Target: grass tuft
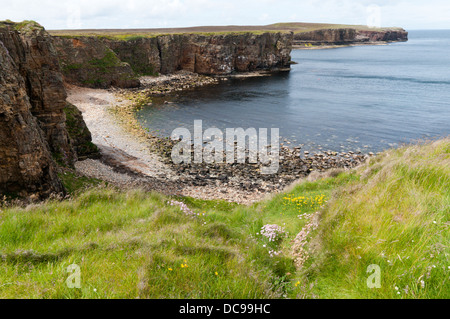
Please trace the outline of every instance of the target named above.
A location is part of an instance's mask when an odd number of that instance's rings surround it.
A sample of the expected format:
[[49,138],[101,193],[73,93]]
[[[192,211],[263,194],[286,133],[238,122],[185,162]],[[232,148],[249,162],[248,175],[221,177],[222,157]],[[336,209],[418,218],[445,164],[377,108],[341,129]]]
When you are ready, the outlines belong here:
[[[303,180],[284,192],[251,206],[244,206],[222,201],[207,201],[184,197],[169,197],[140,190],[122,191],[95,185],[96,181],[79,180],[77,176],[66,175],[65,183],[73,194],[72,200],[50,201],[25,207],[0,206],[0,298],[201,298],[224,299],[283,298],[450,298],[449,274],[450,208],[450,142],[449,138],[387,151],[357,169],[349,171],[336,171]],[[71,289],[67,287],[68,267],[73,264],[79,265],[81,272],[81,289]],[[381,288],[367,287],[369,265],[378,265],[381,270]],[[171,205],[172,200],[182,204]]]

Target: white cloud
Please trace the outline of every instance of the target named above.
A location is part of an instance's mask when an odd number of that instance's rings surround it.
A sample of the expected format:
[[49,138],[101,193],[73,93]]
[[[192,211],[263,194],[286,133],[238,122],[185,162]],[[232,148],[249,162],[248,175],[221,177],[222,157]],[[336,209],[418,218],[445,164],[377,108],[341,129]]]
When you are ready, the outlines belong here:
[[245,1],[239,0],[218,1],[214,0],[93,0],[79,0],[57,1],[42,0],[38,1],[24,0],[0,0],[0,20],[7,19],[18,21],[29,19],[38,21],[49,29],[81,28],[143,28],[238,24],[239,25],[263,24],[288,21],[354,24],[366,24],[368,16],[367,9],[370,5],[379,5],[381,10],[381,21],[383,26],[401,26],[409,29],[432,28],[450,28],[450,0],[412,0],[408,1],[368,0],[357,1],[353,0],[252,0]]

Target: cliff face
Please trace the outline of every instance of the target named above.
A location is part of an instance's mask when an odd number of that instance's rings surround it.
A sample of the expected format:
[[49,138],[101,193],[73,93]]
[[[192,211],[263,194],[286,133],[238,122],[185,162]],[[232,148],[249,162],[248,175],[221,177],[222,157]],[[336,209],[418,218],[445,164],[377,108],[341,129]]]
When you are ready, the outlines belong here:
[[72,84],[88,87],[97,88],[106,88],[113,86],[127,88],[139,86],[139,82],[129,64],[122,62],[113,51],[106,46],[103,42],[96,38],[71,39],[54,37],[54,45],[58,53],[65,81]]
[[379,30],[348,28],[332,28],[303,32],[287,31],[267,32],[214,33],[206,35],[199,33],[189,33],[141,36],[123,36],[129,40],[111,36],[55,36],[55,41],[66,80],[73,84],[92,87],[103,87],[116,86],[124,88],[139,86],[138,75],[170,74],[180,70],[184,70],[204,75],[227,75],[237,72],[248,72],[260,70],[289,69],[291,58],[290,54],[293,46],[316,45],[330,45],[367,44],[398,41],[407,41],[408,34],[405,30],[398,28]]
[[[116,57],[116,66],[120,65],[127,66],[137,74],[154,75],[159,73],[166,74],[172,73],[178,70],[185,70],[205,75],[226,75],[236,72],[244,72],[260,70],[269,70],[289,68],[293,37],[293,33],[264,33],[259,35],[250,33],[232,34],[220,35],[176,34],[157,36],[150,38],[140,37],[126,41],[95,37],[86,37],[72,38],[56,37],[57,48],[63,67],[66,80],[74,84],[89,85],[85,80],[85,73],[92,73],[92,69],[86,66],[92,65],[92,59],[102,60],[108,55]],[[110,68],[106,75],[103,71],[97,75],[102,78],[101,82],[111,86],[128,87],[137,86],[138,83],[115,81],[109,81],[110,76],[115,79],[129,78],[130,69]]]
[[[64,189],[57,175],[57,166],[54,160],[66,165],[72,165],[77,158],[77,154],[72,144],[78,137],[72,138],[66,128],[66,94],[57,54],[53,46],[52,38],[38,23],[30,22],[18,24],[7,22],[0,22],[0,181],[0,194],[16,195],[20,196],[35,195],[34,197],[44,198],[53,193],[63,193]],[[81,127],[84,121],[76,117],[76,126]]]
[[238,34],[231,34],[221,35],[199,35],[193,34],[169,35],[125,41],[110,41],[105,42],[112,50],[116,52],[120,59],[130,63],[138,73],[149,69],[154,73],[168,74],[180,70],[184,70],[205,75],[226,75],[236,72],[246,72],[258,70],[266,70],[288,68],[291,59],[290,54],[292,47],[292,33],[265,33],[258,35],[250,33]]
[[[100,45],[110,49],[123,61],[129,64],[132,70],[137,74],[152,75],[156,75],[161,72],[161,59],[158,38],[136,38],[135,40],[121,41],[104,39],[103,41],[95,40],[102,43]],[[78,40],[85,42],[87,38],[82,38]]]
[[408,40],[408,32],[402,29],[398,30],[390,30],[381,32],[373,31],[359,31],[356,38],[358,41],[367,42],[403,42]]
[[30,112],[35,116],[47,142],[50,148],[51,153],[58,155],[65,164],[71,165],[77,158],[70,143],[66,129],[65,124],[66,117],[64,111],[67,95],[64,87],[57,54],[52,45],[52,37],[40,26],[33,23],[20,27],[13,25],[7,25],[0,28],[0,40],[4,45],[17,68],[17,70],[24,80],[25,86],[31,107]]
[[24,79],[20,74],[18,66],[14,62],[4,44],[0,41],[0,144],[0,194],[12,194],[22,196],[33,194],[45,197],[54,192],[63,192],[63,188],[56,174],[56,167],[50,154],[48,144],[36,118],[31,113],[32,108]]
[[387,29],[383,31],[377,30],[359,30],[352,28],[343,28],[341,29],[324,29],[307,32],[297,33],[294,36],[294,45],[303,45],[307,43],[315,45],[327,45],[334,44],[338,45],[371,43],[382,42],[387,42],[408,41],[408,32],[402,29]]

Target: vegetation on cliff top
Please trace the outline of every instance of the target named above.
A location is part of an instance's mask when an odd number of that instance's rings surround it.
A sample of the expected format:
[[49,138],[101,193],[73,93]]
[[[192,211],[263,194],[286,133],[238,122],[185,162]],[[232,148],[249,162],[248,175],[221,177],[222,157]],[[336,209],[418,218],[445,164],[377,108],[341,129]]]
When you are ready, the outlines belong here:
[[6,20],[4,21],[0,21],[0,27],[10,26],[12,27],[16,30],[25,33],[31,32],[36,30],[41,31],[45,30],[45,28],[41,25],[35,21],[31,20],[25,20],[21,22],[14,22],[10,20]]
[[183,28],[142,29],[118,30],[98,29],[100,30],[55,30],[49,31],[53,36],[73,38],[82,37],[99,37],[113,40],[130,41],[145,38],[152,38],[167,35],[174,35],[191,34],[211,36],[217,35],[242,34],[250,33],[259,35],[265,33],[286,33],[291,32],[298,33],[328,29],[343,29],[350,28],[358,30],[384,31],[389,30],[401,30],[401,28],[373,28],[362,25],[324,24],[318,23],[277,23],[264,26],[218,26]]
[[[356,170],[320,176],[301,182],[293,188],[266,201],[248,207],[220,201],[206,201],[189,198],[173,198],[137,190],[124,192],[97,186],[68,200],[47,202],[22,208],[4,206],[0,211],[0,297],[41,298],[322,298],[450,298],[450,267],[449,254],[450,232],[450,139],[443,140],[387,151]],[[77,264],[81,270],[81,289],[69,289],[66,284],[67,266]],[[367,287],[368,265],[377,264],[381,270],[381,287],[372,289]]]

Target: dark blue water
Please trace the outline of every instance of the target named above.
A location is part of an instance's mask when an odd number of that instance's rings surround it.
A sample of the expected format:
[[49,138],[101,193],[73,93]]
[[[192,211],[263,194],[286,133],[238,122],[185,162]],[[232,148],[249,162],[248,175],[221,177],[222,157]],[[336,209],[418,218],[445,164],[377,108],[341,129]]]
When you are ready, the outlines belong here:
[[241,127],[269,128],[278,127],[282,136],[297,144],[305,144],[304,149],[315,150],[348,150],[379,151],[399,144],[425,138],[448,136],[450,132],[450,30],[442,31],[410,31],[409,42],[392,44],[385,46],[365,46],[320,50],[294,50],[291,57],[298,65],[293,65],[291,72],[273,76],[247,79],[234,79],[213,87],[202,88],[183,93],[171,99],[175,104],[167,106],[156,103],[143,109],[138,114],[142,124],[153,131],[158,130],[163,135],[169,136],[174,128],[181,127],[192,129],[194,120],[202,119],[204,128],[217,127],[221,129]]

